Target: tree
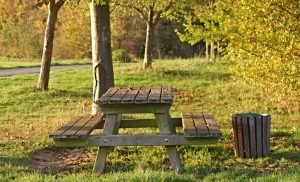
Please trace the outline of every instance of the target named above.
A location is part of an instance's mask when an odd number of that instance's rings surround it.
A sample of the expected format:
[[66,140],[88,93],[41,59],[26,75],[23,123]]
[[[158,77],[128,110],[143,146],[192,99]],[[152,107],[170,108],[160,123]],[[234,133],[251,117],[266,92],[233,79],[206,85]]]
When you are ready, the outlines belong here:
[[146,23],[147,27],[146,34],[145,46],[144,61],[144,69],[151,67],[152,63],[153,46],[154,42],[155,27],[158,21],[163,17],[165,17],[170,16],[171,12],[176,9],[175,8],[175,4],[179,3],[179,1],[165,0],[160,1],[156,0],[133,0],[129,1],[125,0],[117,0],[113,3],[122,7],[126,7],[136,11],[140,16]]
[[[191,43],[201,40],[213,40],[216,42],[220,41],[223,51],[223,59],[234,63],[231,67],[231,71],[233,78],[237,79],[249,85],[255,86],[255,89],[261,88],[261,92],[266,103],[278,104],[278,110],[281,112],[299,112],[300,108],[299,102],[300,98],[299,92],[300,88],[300,81],[299,77],[300,73],[300,6],[299,1],[277,0],[267,0],[263,1],[251,0],[215,0],[213,6],[213,13],[200,3],[195,5],[195,16],[191,17],[187,16],[186,30],[182,36]],[[203,22],[204,26],[194,23],[198,21]],[[215,22],[212,25],[211,21]]]
[[[92,45],[93,74],[94,79],[93,80],[93,101],[97,101],[109,88],[114,86],[114,78],[112,60],[111,46],[110,15],[109,1],[96,2],[95,0],[92,0],[90,4],[91,27]],[[102,110],[99,105],[93,102],[92,111],[93,115]]]
[[184,32],[177,32],[180,37],[182,41],[186,41],[193,45],[202,41],[206,42],[205,43],[206,53],[205,51],[206,60],[208,61],[210,60],[214,62],[216,61],[216,50],[217,52],[217,59],[219,54],[219,42],[223,40],[224,36],[219,24],[219,19],[217,18],[215,0],[204,0],[202,1],[192,1],[191,8],[192,8],[191,13],[186,13],[184,16],[185,20],[183,24],[185,28]]
[[43,51],[42,60],[39,78],[37,85],[37,88],[43,90],[47,90],[48,88],[50,69],[52,57],[53,44],[55,29],[58,13],[61,8],[65,2],[65,0],[38,0],[37,6],[41,6],[45,4],[49,5],[48,6],[48,15],[46,29],[44,39],[44,46]]

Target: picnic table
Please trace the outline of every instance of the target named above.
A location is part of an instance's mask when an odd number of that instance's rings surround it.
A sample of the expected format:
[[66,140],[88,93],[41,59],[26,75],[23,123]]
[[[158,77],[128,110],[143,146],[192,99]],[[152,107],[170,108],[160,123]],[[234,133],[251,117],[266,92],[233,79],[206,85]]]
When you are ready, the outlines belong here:
[[[217,124],[213,115],[207,112],[184,112],[181,117],[175,118],[171,118],[170,111],[173,101],[173,91],[171,87],[161,87],[147,87],[111,88],[98,100],[94,102],[100,105],[102,113],[95,115],[90,115],[72,119],[69,123],[63,126],[50,135],[58,146],[98,146],[99,148],[93,171],[95,173],[102,173],[105,166],[106,156],[113,146],[165,146],[169,159],[173,169],[179,172],[183,170],[182,164],[176,146],[183,145],[188,145],[211,144],[216,143],[221,134],[219,125]],[[119,128],[144,128],[147,127],[159,127],[160,134],[152,135],[147,134],[139,135],[118,135]],[[127,114],[137,114],[140,113],[153,113],[156,119],[149,119],[145,118],[139,119],[122,119],[122,115]],[[101,135],[91,134],[94,130],[99,128],[103,128],[103,132]],[[183,134],[176,134],[176,127],[183,127]]]

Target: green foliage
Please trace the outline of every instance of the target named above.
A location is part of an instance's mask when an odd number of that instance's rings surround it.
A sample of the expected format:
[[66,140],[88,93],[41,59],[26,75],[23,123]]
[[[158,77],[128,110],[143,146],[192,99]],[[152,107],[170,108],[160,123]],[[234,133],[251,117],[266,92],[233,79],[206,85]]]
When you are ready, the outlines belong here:
[[202,40],[217,41],[221,41],[224,49],[223,56],[224,60],[237,62],[236,66],[232,67],[232,72],[236,79],[245,81],[245,83],[254,85],[258,87],[264,88],[266,97],[272,102],[277,103],[278,110],[284,110],[287,112],[299,112],[300,108],[299,104],[300,96],[299,92],[300,88],[300,23],[299,19],[300,15],[300,6],[298,1],[278,0],[257,1],[253,0],[245,1],[241,0],[233,1],[229,0],[223,1],[215,1],[212,6],[205,6],[200,3],[196,3],[194,11],[195,15],[187,15],[185,24],[186,30],[184,34],[180,34],[182,39],[194,44]]
[[112,60],[116,62],[125,63],[129,63],[133,61],[131,57],[128,53],[128,52],[122,49],[117,49],[119,50],[114,50],[112,53]]

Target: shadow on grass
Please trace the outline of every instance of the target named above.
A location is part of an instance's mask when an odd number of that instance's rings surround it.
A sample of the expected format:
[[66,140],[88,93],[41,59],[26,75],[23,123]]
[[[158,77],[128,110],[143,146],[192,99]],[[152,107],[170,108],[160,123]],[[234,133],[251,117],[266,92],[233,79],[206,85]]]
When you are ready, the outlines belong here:
[[53,89],[54,90],[49,90],[49,94],[50,96],[55,98],[56,97],[63,97],[61,96],[66,97],[66,96],[69,97],[75,97],[86,98],[90,98],[91,96],[91,92],[82,90],[78,91],[67,90],[63,90]]
[[199,79],[214,81],[218,81],[216,80],[222,81],[226,81],[230,79],[230,74],[221,72],[213,72],[205,71],[199,72],[201,71],[182,70],[163,70],[162,73],[166,75],[173,76],[191,77],[196,77]]
[[299,162],[300,160],[300,153],[298,152],[274,152],[269,156],[271,160],[276,160],[284,158],[290,160],[294,162]]
[[0,156],[0,166],[6,166],[4,165],[15,166],[19,166],[28,167],[30,164],[28,160],[28,158],[22,157],[6,157]]
[[271,132],[271,137],[279,137],[288,136],[289,137],[293,135],[289,132],[285,131],[274,131],[276,132]]

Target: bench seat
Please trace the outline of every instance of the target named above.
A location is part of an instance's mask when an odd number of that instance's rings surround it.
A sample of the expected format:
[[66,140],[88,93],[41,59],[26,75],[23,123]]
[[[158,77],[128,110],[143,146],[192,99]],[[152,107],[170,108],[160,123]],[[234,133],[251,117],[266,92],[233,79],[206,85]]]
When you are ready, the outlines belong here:
[[103,114],[98,114],[96,115],[89,115],[77,117],[70,120],[69,122],[58,129],[53,133],[49,135],[50,138],[57,139],[68,139],[66,138],[75,139],[81,139],[88,138],[90,133],[92,132],[103,119]]
[[182,113],[182,121],[184,136],[188,138],[205,137],[219,137],[221,136],[220,127],[217,123],[212,113],[208,112],[185,112],[187,113]]
[[[195,145],[212,144],[217,143],[219,137],[221,136],[220,127],[211,113],[199,112],[182,113],[182,117],[178,118],[171,118],[175,127],[183,127],[183,135],[178,134],[166,135],[90,135],[94,129],[103,129],[105,119],[102,114],[94,115],[88,115],[74,118],[51,134],[48,136],[59,146],[69,147],[82,146],[157,146],[180,145]],[[156,119],[123,119],[121,121],[120,128],[136,128],[157,127]]]

